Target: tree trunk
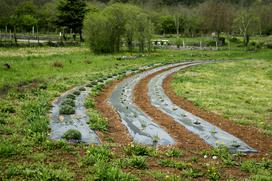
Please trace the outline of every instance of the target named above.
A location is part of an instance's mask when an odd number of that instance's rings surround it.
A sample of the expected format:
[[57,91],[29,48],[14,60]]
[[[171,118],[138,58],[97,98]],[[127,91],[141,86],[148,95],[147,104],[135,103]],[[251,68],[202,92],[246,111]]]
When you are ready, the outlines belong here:
[[249,38],[250,38],[248,34],[244,34],[244,46],[247,47],[249,43]]
[[17,46],[18,45],[17,41],[16,30],[16,26],[14,26],[14,35],[15,45]]

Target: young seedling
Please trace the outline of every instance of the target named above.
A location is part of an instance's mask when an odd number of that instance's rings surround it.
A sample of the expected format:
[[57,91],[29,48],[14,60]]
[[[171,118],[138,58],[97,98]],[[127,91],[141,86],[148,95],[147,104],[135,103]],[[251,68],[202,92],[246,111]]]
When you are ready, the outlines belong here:
[[235,140],[233,140],[231,144],[231,146],[236,148],[240,147],[240,144]]
[[217,132],[215,128],[211,128],[213,129],[210,131],[211,135],[213,135],[214,136]]
[[156,148],[160,139],[158,135],[156,135],[152,137],[153,146]]

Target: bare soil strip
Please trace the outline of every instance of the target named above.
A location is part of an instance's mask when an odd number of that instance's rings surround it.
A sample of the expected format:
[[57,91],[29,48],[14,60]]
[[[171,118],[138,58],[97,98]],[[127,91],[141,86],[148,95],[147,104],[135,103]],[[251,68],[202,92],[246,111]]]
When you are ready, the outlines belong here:
[[[191,113],[203,119],[208,121],[213,124],[230,133],[238,137],[247,143],[251,146],[257,149],[260,152],[256,155],[262,155],[266,154],[270,151],[272,150],[272,141],[271,137],[268,136],[261,132],[258,128],[251,126],[238,125],[232,121],[226,119],[214,113],[203,110],[184,98],[177,96],[171,87],[171,82],[172,78],[170,75],[169,77],[165,79],[163,83],[163,87],[165,91],[165,94],[171,99],[173,103]],[[149,81],[147,79],[147,81],[145,83]],[[145,87],[147,86],[146,84]],[[257,154],[252,154],[255,155]]]
[[111,138],[112,139],[114,143],[122,144],[123,145],[131,143],[132,141],[131,137],[130,137],[126,128],[122,123],[120,118],[117,112],[109,105],[107,101],[110,96],[115,88],[121,81],[114,80],[110,85],[106,86],[103,90],[99,95],[95,97],[95,105],[96,109],[100,111],[103,115],[103,116],[107,118],[109,125],[109,129],[108,133],[104,133],[98,132],[99,136],[102,140],[102,142],[105,142],[107,138]]

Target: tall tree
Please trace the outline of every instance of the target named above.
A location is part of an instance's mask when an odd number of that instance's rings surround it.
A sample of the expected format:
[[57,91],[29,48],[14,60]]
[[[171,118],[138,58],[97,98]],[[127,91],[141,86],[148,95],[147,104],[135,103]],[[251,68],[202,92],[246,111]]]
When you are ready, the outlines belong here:
[[60,0],[58,5],[57,8],[58,12],[57,13],[57,17],[56,24],[61,27],[67,27],[68,29],[72,29],[73,33],[79,33],[80,37],[80,40],[83,41],[82,33],[83,23],[84,18],[87,11],[88,11],[86,1],[84,0]]

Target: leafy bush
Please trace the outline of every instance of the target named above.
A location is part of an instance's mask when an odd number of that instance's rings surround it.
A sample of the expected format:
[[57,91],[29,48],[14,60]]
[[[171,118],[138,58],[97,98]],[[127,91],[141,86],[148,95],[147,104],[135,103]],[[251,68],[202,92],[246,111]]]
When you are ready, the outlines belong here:
[[77,97],[73,94],[70,94],[65,97],[68,99],[70,99],[75,100],[76,98]]
[[73,107],[69,105],[62,105],[60,108],[59,113],[61,114],[70,115],[75,113],[75,111],[74,107]]
[[73,92],[74,95],[79,96],[80,95],[80,91],[77,90]]
[[79,87],[79,91],[86,91],[86,88],[85,87],[81,87],[80,89]]
[[73,99],[66,98],[62,101],[61,106],[63,106],[68,105],[72,107],[75,107],[75,103]]
[[66,131],[63,136],[64,139],[69,140],[76,140],[80,141],[82,136],[81,133],[77,130],[69,129],[71,130]]

